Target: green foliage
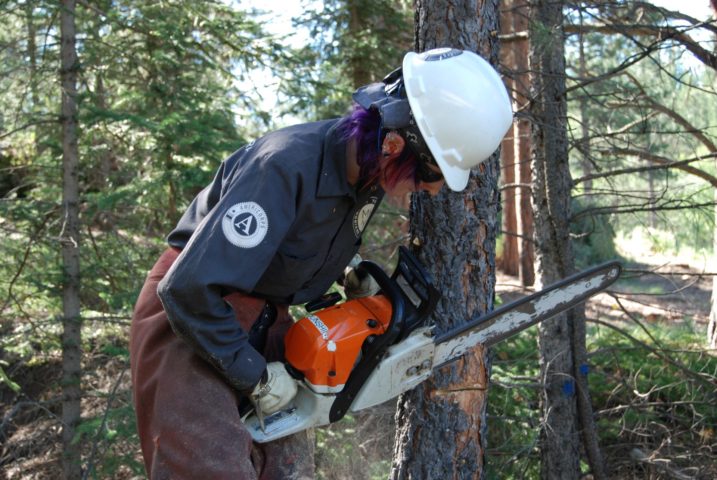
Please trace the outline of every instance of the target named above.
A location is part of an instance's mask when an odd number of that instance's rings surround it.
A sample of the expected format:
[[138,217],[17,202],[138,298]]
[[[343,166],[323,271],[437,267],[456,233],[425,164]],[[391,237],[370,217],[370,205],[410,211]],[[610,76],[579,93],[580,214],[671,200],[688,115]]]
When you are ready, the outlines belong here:
[[[598,414],[598,425],[605,445],[618,445],[626,442],[645,443],[651,448],[656,448],[667,439],[674,445],[692,445],[702,443],[701,435],[708,435],[717,423],[717,413],[713,407],[713,388],[686,375],[663,359],[634,345],[628,339],[613,331],[602,329],[596,333],[596,344],[590,361],[594,366],[593,399],[596,404],[605,406]],[[713,376],[717,371],[717,359],[700,350],[701,334],[688,324],[682,327],[651,328],[653,335],[662,345],[661,351],[671,359],[680,362],[694,372],[702,372]],[[635,329],[631,333],[643,341],[650,342],[644,332]]]
[[615,243],[615,233],[606,216],[579,215],[580,212],[591,208],[579,199],[573,199],[572,208],[575,220],[570,225],[571,229],[572,243],[577,268],[581,269],[595,264],[618,258]]
[[488,399],[488,445],[486,471],[486,476],[491,479],[514,478],[535,478],[539,476],[538,438],[540,421],[538,391],[536,387],[539,376],[539,365],[535,329],[531,329],[498,344],[494,349],[492,358],[491,381]]
[[[128,315],[146,271],[162,247],[162,239],[192,197],[211,179],[220,160],[243,143],[233,113],[241,93],[234,88],[235,71],[275,56],[275,46],[262,40],[262,31],[244,12],[218,2],[196,3],[183,1],[157,2],[130,0],[119,2],[100,2],[78,10],[78,52],[81,61],[79,103],[81,174],[82,256],[83,298],[85,314]],[[62,230],[60,179],[60,131],[51,114],[59,109],[59,88],[55,75],[58,54],[56,16],[58,5],[39,2],[11,2],[2,7],[6,26],[0,34],[2,62],[9,70],[0,78],[3,131],[9,131],[0,144],[0,182],[4,197],[0,202],[1,249],[7,257],[21,259],[20,264],[3,263],[1,283],[8,295],[1,315],[7,319],[52,317],[59,311],[60,271],[58,236]]]
[[[606,35],[602,32],[589,30],[582,35],[567,36],[566,51],[569,97],[569,129],[575,147],[571,152],[571,170],[576,178],[597,174],[599,178],[584,178],[576,186],[576,194],[599,215],[604,216],[616,232],[628,233],[639,227],[666,231],[673,234],[676,250],[686,248],[701,255],[710,253],[714,229],[714,187],[694,172],[715,176],[715,162],[708,158],[691,162],[692,171],[663,167],[668,163],[698,158],[715,145],[717,115],[711,106],[715,100],[715,71],[707,65],[702,65],[686,52],[683,44],[668,38],[658,40],[652,35]],[[566,22],[590,27],[602,24],[622,24],[626,18],[638,15],[643,25],[676,26],[709,51],[712,47],[699,27],[688,28],[668,15],[625,2],[616,2],[595,8],[574,4],[567,13]]]
[[[265,38],[261,28],[243,11],[225,2],[102,0],[77,6],[78,85],[80,161],[81,263],[83,339],[86,366],[95,358],[127,360],[128,320],[147,271],[166,245],[163,239],[193,196],[210,180],[221,160],[244,142],[236,113],[247,93],[236,88],[238,78],[259,63],[278,60],[284,51]],[[20,365],[51,365],[61,355],[62,275],[59,240],[63,233],[62,184],[62,134],[57,114],[60,109],[58,3],[31,0],[4,2],[0,8],[0,62],[3,66],[0,80],[0,250],[6,260],[0,267],[0,360],[9,365],[0,372],[0,383],[7,401],[35,400],[36,391],[26,391],[20,378],[13,378]],[[93,478],[108,478],[140,472],[133,415],[126,390],[109,411],[103,431],[98,431],[102,408],[97,402],[109,399],[90,396],[82,403],[88,420],[77,439],[86,455],[96,443]],[[50,397],[60,395],[49,379],[42,394]],[[84,378],[94,378],[91,366]]]
[[288,111],[313,119],[321,119],[344,115],[351,102],[350,95],[359,86],[378,81],[400,65],[404,53],[411,48],[411,41],[413,32],[411,10],[405,3],[387,0],[331,0],[322,2],[318,8],[308,8],[303,16],[295,20],[296,25],[308,29],[312,42],[298,50],[291,70],[282,75],[281,91],[288,97]]
[[118,407],[110,409],[100,415],[85,419],[77,429],[78,435],[86,438],[93,443],[94,447],[92,451],[94,455],[86,467],[88,471],[88,478],[97,479],[117,478],[122,473],[126,474],[131,472],[135,476],[144,474],[144,465],[137,457],[137,446],[139,441],[136,431],[136,419],[133,408],[129,403]]
[[[588,326],[589,382],[600,438],[609,468],[615,468],[611,459],[624,455],[624,448],[657,449],[665,440],[675,445],[700,445],[703,440],[701,436],[713,435],[717,420],[717,412],[713,407],[713,390],[707,382],[700,382],[665,360],[665,356],[680,363],[693,372],[701,372],[714,377],[717,372],[717,359],[701,349],[702,333],[689,322],[680,325],[660,324],[649,326],[651,338],[639,326],[621,327],[633,337],[658,350],[664,356],[659,356],[637,344],[619,332],[602,326]],[[539,369],[535,329],[531,329],[495,346],[488,406],[489,411],[487,469],[487,478],[537,478],[539,473],[538,435],[541,424],[539,405]]]
[[[658,254],[671,257],[678,261],[692,262],[698,265],[705,263],[705,259],[709,259],[711,251],[712,232],[714,228],[714,221],[708,218],[701,222],[687,222],[686,228],[679,224],[661,223],[659,228],[648,227],[640,225],[619,232],[616,238],[621,249],[627,252],[639,245],[651,254]],[[686,211],[684,217],[690,219]]]

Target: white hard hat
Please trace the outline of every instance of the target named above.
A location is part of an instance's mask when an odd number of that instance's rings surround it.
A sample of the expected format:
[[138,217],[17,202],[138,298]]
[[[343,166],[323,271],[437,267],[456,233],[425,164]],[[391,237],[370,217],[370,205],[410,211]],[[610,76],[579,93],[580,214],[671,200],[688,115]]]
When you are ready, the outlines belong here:
[[404,58],[402,68],[403,80],[412,114],[425,142],[436,161],[450,189],[456,191],[462,191],[467,185],[471,169],[486,160],[498,147],[512,122],[511,102],[505,87],[498,74],[490,64],[473,52],[447,48],[439,48],[420,53],[409,52]]

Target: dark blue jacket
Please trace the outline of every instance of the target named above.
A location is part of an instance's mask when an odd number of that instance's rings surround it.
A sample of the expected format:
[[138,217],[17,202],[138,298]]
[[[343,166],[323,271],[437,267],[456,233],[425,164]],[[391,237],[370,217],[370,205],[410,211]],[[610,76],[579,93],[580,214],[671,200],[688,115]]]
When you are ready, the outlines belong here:
[[305,303],[323,294],[340,275],[359,247],[361,233],[384,194],[379,187],[355,188],[346,181],[346,144],[337,130],[337,119],[288,127],[269,134],[240,149],[223,162],[211,184],[198,194],[167,239],[169,244],[183,251],[159,286],[158,293],[174,331],[186,340],[238,390],[248,390],[258,382],[265,369],[265,359],[248,343],[247,334],[240,328],[231,308],[223,299],[229,292],[240,291],[278,303],[293,304]]

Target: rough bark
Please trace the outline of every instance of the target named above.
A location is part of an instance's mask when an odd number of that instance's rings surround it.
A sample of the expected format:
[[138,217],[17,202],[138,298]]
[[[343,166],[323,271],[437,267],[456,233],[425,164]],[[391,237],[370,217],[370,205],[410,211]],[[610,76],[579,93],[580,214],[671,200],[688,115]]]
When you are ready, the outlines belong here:
[[[562,22],[562,1],[546,0],[532,0],[530,10],[530,54],[531,70],[534,74],[531,81],[533,101],[531,105],[532,129],[533,202],[536,236],[536,251],[539,285],[547,285],[573,272],[574,262],[569,236],[570,203],[572,183],[568,159],[567,114],[564,49]],[[541,477],[553,479],[559,478],[572,479],[580,477],[580,446],[581,435],[594,478],[605,478],[599,449],[596,440],[586,378],[584,307],[580,307],[539,325],[539,340],[541,375],[544,385],[541,397],[542,425],[540,435],[541,459]]]
[[62,159],[63,171],[63,227],[60,237],[62,253],[63,279],[62,392],[62,431],[63,453],[62,463],[64,479],[80,479],[81,471],[80,442],[73,442],[81,416],[80,402],[81,398],[81,347],[79,225],[79,192],[78,175],[79,161],[77,123],[77,72],[78,64],[75,43],[76,38],[75,23],[75,0],[63,0],[61,8],[61,77],[62,103],[61,112],[63,155]]
[[[445,190],[434,199],[422,194],[414,195],[411,207],[411,230],[412,244],[424,265],[428,265],[443,294],[433,319],[439,332],[474,318],[492,308],[495,282],[495,241],[499,225],[497,218],[499,203],[497,184],[499,172],[498,159],[494,154],[472,177],[466,190],[459,194]],[[397,413],[397,430],[391,479],[430,479],[482,478],[484,465],[486,400],[489,369],[486,363],[485,349],[479,347],[460,361],[441,369],[432,380],[400,397]],[[495,64],[497,59],[497,42],[498,19],[497,0],[469,1],[416,1],[417,37],[417,51],[440,46],[450,46],[476,51]]]

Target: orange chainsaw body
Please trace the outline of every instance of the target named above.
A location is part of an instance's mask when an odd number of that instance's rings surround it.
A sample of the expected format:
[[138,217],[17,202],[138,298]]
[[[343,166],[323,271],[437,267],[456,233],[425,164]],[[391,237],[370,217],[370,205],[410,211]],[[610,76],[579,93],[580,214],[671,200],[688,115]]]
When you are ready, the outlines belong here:
[[364,341],[371,335],[380,335],[384,333],[389,324],[392,311],[390,301],[381,294],[352,300],[326,308],[303,318],[290,327],[285,337],[285,356],[288,363],[303,374],[306,382],[316,393],[335,393],[342,389],[359,358]]

